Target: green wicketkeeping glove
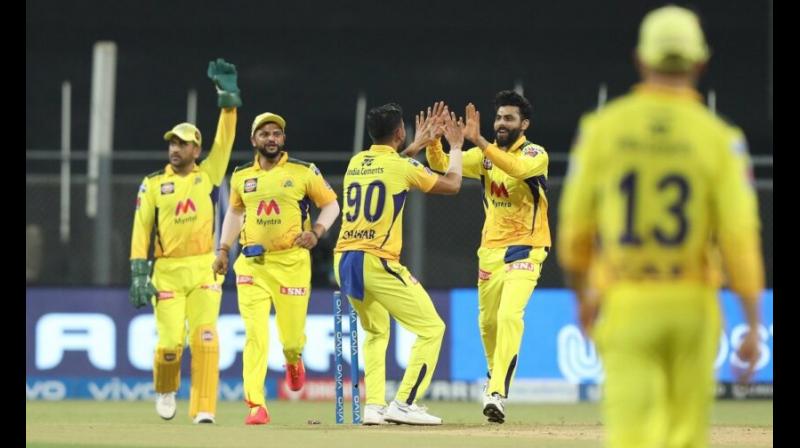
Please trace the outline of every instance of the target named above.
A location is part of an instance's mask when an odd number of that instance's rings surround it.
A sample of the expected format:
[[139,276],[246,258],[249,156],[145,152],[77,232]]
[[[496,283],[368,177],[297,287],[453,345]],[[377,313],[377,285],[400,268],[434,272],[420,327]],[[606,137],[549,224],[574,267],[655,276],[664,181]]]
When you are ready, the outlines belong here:
[[131,266],[132,280],[129,292],[129,300],[132,305],[138,309],[147,305],[151,299],[157,292],[150,280],[150,261],[143,259],[131,259]]
[[223,108],[241,107],[242,103],[240,95],[240,90],[237,84],[237,73],[235,65],[227,62],[223,58],[219,58],[215,61],[209,61],[208,76],[215,84],[217,88],[218,98],[218,107]]

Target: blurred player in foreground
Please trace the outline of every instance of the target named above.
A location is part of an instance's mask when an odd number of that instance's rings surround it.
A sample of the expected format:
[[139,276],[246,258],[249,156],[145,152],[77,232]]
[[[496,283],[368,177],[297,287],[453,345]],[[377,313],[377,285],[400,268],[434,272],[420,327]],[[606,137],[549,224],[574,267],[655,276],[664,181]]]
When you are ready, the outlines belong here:
[[576,291],[583,328],[595,339],[606,370],[603,404],[608,447],[706,447],[714,383],[714,363],[720,332],[718,293],[721,276],[714,254],[721,250],[731,288],[740,298],[750,330],[738,350],[738,358],[748,367],[739,378],[748,380],[759,357],[759,307],[764,281],[756,197],[749,175],[749,160],[742,132],[719,119],[704,106],[695,86],[710,55],[697,16],[687,9],[669,5],[648,13],[641,24],[636,60],[643,82],[596,114],[583,119],[572,155],[560,207],[558,253],[570,287]]

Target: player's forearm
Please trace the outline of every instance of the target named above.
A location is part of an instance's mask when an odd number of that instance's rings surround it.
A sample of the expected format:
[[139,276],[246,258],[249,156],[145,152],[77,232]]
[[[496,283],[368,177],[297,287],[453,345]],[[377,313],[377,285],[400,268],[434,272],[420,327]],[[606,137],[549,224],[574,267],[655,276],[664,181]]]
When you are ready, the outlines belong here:
[[401,155],[414,158],[424,147],[422,143],[414,141],[406,147],[401,153]]
[[152,222],[147,223],[147,220],[143,220],[140,216],[136,216],[134,222],[131,240],[131,252],[130,259],[148,259],[150,238],[152,230]]
[[319,215],[314,226],[314,232],[318,238],[321,238],[331,227],[339,215],[340,211],[340,207],[338,201],[334,200],[329,203],[321,207]]
[[760,239],[754,230],[751,235],[720,235],[719,241],[730,284],[730,289],[740,297],[744,304],[757,304],[760,300],[764,287],[764,268],[762,255],[760,249]]
[[579,302],[585,299],[588,288],[588,271],[581,269],[572,269],[564,268],[564,276],[567,287],[574,291]]
[[210,175],[214,184],[217,185],[221,183],[229,163],[235,138],[235,134],[237,121],[237,108],[225,108],[220,110],[220,115],[214,141],[207,157],[203,163],[203,167]]
[[524,179],[545,174],[547,170],[548,160],[548,156],[544,152],[533,157],[524,156],[521,158],[515,157],[501,150],[493,144],[487,146],[484,150],[484,155],[496,166],[510,176],[519,179]]
[[426,157],[429,164],[430,168],[439,172],[445,172],[445,171],[449,165],[449,159],[448,154],[444,153],[441,141],[437,139],[426,147]]
[[229,207],[227,211],[223,222],[220,239],[220,249],[229,250],[240,233],[243,225],[244,215],[244,210],[233,207]]
[[462,182],[462,153],[461,149],[457,147],[452,147],[450,154],[450,163],[446,174],[438,178],[436,183],[428,193],[448,195],[452,195],[457,194],[460,190]]

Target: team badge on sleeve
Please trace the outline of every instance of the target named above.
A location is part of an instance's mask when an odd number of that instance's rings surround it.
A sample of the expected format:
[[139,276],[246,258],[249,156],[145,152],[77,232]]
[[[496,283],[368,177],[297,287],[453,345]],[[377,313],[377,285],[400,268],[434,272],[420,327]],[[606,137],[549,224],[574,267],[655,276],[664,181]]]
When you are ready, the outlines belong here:
[[531,157],[535,157],[542,152],[536,147],[532,145],[531,145],[522,149],[522,153],[527,156]]

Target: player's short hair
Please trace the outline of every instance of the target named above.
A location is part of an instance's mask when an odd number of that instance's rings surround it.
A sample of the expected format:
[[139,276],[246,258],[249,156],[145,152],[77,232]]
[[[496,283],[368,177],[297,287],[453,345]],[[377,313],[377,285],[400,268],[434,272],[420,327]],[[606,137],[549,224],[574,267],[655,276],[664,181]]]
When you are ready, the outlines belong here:
[[502,106],[515,106],[519,108],[521,120],[530,119],[532,111],[532,105],[525,97],[511,90],[505,90],[497,93],[495,97],[495,113]]
[[403,112],[401,106],[395,103],[390,103],[371,109],[368,113],[366,119],[368,133],[374,142],[378,142],[383,141],[390,137],[395,130],[402,125],[402,118]]

